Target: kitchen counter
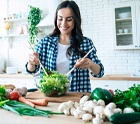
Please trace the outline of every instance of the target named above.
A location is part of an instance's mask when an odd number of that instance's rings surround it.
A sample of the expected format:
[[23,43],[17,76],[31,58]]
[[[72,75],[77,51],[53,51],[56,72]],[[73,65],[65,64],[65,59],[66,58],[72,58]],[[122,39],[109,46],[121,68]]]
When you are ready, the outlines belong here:
[[[1,119],[0,120],[0,124],[84,124],[83,120],[82,119],[78,119],[73,116],[57,115],[53,115],[53,116],[49,118],[38,116],[21,116],[14,113],[0,108],[0,115]],[[52,110],[56,112],[59,112],[57,111],[58,105],[61,103],[57,103],[49,102],[48,106],[46,107],[36,107],[38,108],[50,110]],[[112,124],[109,122],[105,122],[102,124]],[[89,124],[93,124],[91,120],[90,122],[87,123]],[[134,124],[140,124],[140,122],[136,123]]]
[[[6,110],[0,108],[0,115],[1,119],[0,120],[0,124],[81,124],[85,123],[81,120],[83,119],[77,119],[73,116],[57,115],[53,115],[52,117],[48,118],[36,116],[32,117],[34,116],[21,116]],[[55,103],[49,102],[48,106],[46,107],[41,107],[41,109],[53,110],[53,111],[57,112],[58,105],[61,103]],[[111,124],[110,122],[106,122],[103,124]],[[88,122],[88,124],[92,124],[92,122]]]
[[[105,75],[101,78],[95,78],[90,75],[90,79],[93,80],[125,80],[132,81],[130,80],[136,81],[140,81],[140,77],[130,75],[126,74],[107,74],[109,75]],[[34,78],[33,75],[29,74],[21,74],[23,73],[15,74],[9,74],[3,73],[5,74],[0,74],[0,78],[29,78],[33,79]]]
[[23,73],[15,74],[10,74],[2,73],[4,74],[0,74],[0,78],[31,78],[32,80],[33,76],[34,75],[28,74],[21,74]]
[[128,75],[126,74],[107,74],[109,75],[105,75],[101,78],[95,78],[90,75],[90,79],[93,80],[121,80],[134,81],[140,81],[140,77]]

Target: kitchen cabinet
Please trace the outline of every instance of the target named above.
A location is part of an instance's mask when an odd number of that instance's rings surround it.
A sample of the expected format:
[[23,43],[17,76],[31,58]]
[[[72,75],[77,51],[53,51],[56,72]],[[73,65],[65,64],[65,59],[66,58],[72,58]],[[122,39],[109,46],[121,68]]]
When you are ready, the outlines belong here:
[[114,45],[114,49],[140,49],[140,38],[139,34],[140,30],[140,2],[130,2],[132,3],[118,4],[113,7],[113,27]]
[[23,87],[24,86],[28,88],[26,89],[36,88],[36,86],[35,82],[34,77],[33,77],[30,75],[14,74],[16,75],[12,74],[14,75],[10,74],[12,75],[5,74],[1,74],[0,77],[0,84],[12,84],[16,86],[14,87]]
[[127,86],[128,88],[134,85],[134,84],[139,85],[140,85],[140,81],[128,81]]
[[94,81],[96,80],[93,81],[92,79],[91,84],[91,88],[92,90],[96,88],[97,87],[99,87],[105,89],[109,89],[107,90],[112,89],[114,91],[117,89],[119,89],[123,91],[127,89],[127,83],[129,82],[125,81],[120,80],[122,81],[111,80],[107,81],[108,80],[98,80]]
[[140,77],[133,77],[130,75],[122,75],[124,74],[120,75],[114,74],[115,75],[111,74],[113,75],[106,75],[101,78],[95,78],[91,76],[90,75],[91,83],[91,90],[95,89],[96,87],[100,87],[106,89],[110,89],[114,90],[119,89],[123,91],[128,89],[130,87],[134,85],[132,84],[140,84]]

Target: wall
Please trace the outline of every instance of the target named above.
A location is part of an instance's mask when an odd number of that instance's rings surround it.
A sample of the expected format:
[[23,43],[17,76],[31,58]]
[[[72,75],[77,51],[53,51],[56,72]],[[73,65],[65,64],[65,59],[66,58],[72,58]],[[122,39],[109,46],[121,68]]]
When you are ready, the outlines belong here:
[[[112,7],[114,4],[131,2],[140,1],[140,0],[75,0],[79,6],[81,11],[82,21],[82,27],[84,35],[87,36],[92,39],[97,49],[97,54],[99,58],[102,62],[105,68],[105,74],[111,74],[109,73],[120,74],[131,74],[136,71],[140,69],[140,50],[125,50],[115,51],[113,48],[113,35],[112,28],[113,30],[112,23]],[[8,55],[8,66],[17,66],[20,68],[18,69],[24,68],[24,66],[28,58],[29,51],[29,47],[27,42],[29,38],[25,37],[20,38],[15,39],[12,48],[9,48]],[[20,2],[11,2],[14,0],[9,0],[11,9],[10,12],[14,12],[14,10],[22,10],[28,10],[28,5],[32,5],[40,7],[42,9],[46,10],[47,8],[47,0],[29,0],[31,1],[25,0],[20,0]]]

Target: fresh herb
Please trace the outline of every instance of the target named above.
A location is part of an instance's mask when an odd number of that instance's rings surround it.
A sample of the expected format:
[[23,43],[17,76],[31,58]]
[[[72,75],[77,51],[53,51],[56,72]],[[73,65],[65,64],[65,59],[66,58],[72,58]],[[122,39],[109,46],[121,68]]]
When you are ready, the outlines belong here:
[[41,10],[37,7],[30,6],[29,5],[30,9],[28,17],[29,29],[30,42],[33,47],[33,49],[38,41],[37,39],[38,33],[38,28],[36,27],[39,22],[40,22],[41,18]]
[[35,116],[40,116],[49,117],[53,115],[54,114],[62,114],[64,113],[55,112],[48,110],[43,110],[31,107],[23,103],[19,102],[15,100],[10,100],[7,102],[2,106],[1,107],[6,110],[11,111],[15,113],[20,115]]
[[5,103],[9,101],[8,98],[5,97],[5,94],[6,90],[4,86],[2,86],[4,85],[0,86],[0,106],[4,105]]
[[122,109],[127,108],[125,107],[130,107],[134,109],[134,111],[139,112],[140,112],[140,85],[137,85],[135,84],[127,90],[126,91],[122,91],[117,89],[116,91],[115,89],[115,94],[113,100],[115,104],[116,102],[117,107],[121,108]]
[[4,95],[6,91],[4,86],[2,86],[4,85],[0,86],[0,96],[3,96]]

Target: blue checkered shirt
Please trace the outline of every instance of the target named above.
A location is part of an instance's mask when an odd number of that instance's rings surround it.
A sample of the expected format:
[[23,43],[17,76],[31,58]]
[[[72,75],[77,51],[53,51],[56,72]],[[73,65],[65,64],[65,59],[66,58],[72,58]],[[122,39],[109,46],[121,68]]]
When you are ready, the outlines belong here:
[[[56,60],[58,52],[58,36],[47,36],[38,42],[37,48],[36,46],[36,51],[38,52],[40,60],[43,66],[51,71],[53,71],[51,70],[57,71],[56,68]],[[82,69],[76,68],[71,74],[71,81],[69,91],[76,92],[91,92],[90,78],[89,73],[89,69]],[[89,60],[90,59],[97,64],[99,64],[101,68],[100,74],[96,75],[91,72],[90,72],[93,77],[101,78],[104,74],[104,68],[101,62],[98,58],[96,54],[96,49],[93,43],[90,38],[84,37],[83,40],[82,44],[80,45],[80,49],[84,51],[86,53],[91,49],[94,47],[94,49],[88,56]],[[69,58],[69,70],[73,68],[76,62],[82,56],[76,55],[75,56],[72,50],[72,53],[70,57]],[[39,70],[39,66],[36,66],[34,73],[38,71]],[[43,70],[41,70],[41,73],[43,73]],[[72,40],[72,38],[70,41],[71,44]],[[30,73],[32,73],[28,71],[28,70],[26,71]]]

